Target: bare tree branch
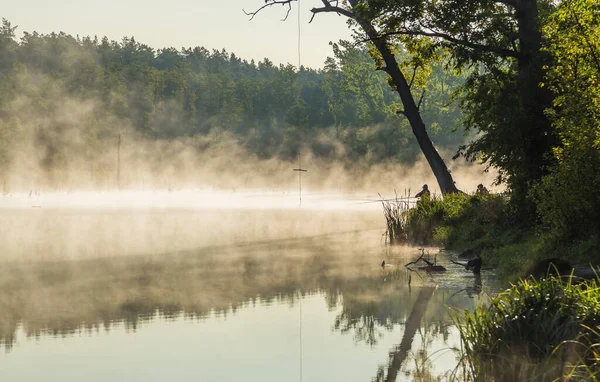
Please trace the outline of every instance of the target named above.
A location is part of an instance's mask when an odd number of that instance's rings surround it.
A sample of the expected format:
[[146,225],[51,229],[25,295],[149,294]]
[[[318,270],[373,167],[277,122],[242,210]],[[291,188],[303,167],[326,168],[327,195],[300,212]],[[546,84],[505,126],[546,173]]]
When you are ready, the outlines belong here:
[[[318,8],[312,8],[311,11],[313,14],[313,19],[315,14],[319,13],[328,12],[332,12],[337,13],[341,15],[343,15],[349,18],[354,18],[354,13],[346,9],[342,8],[338,6],[333,6],[328,2],[325,0],[323,0],[323,3],[326,4],[324,7]],[[311,20],[312,22],[312,17]]]
[[413,265],[417,263],[421,260],[423,259],[424,253],[422,253],[420,257],[415,260],[404,265],[404,266],[408,268],[411,265]]
[[286,13],[286,15],[282,21],[285,21],[288,17],[291,10],[291,3],[298,0],[265,0],[265,4],[253,12],[248,12],[243,9],[242,9],[244,13],[248,16],[250,16],[250,20],[254,20],[253,19],[259,12],[268,7],[275,5],[284,5],[282,6],[288,5],[288,9]]
[[466,268],[468,266],[466,265],[468,264],[464,263],[457,262],[451,259],[448,260],[454,264],[459,265]]
[[[350,18],[354,18],[354,14],[348,10],[343,8],[339,6],[339,0],[321,0],[324,6],[319,8],[315,8],[311,9],[312,15],[309,23],[311,23],[317,13],[330,12],[336,13],[339,15],[343,15]],[[274,5],[287,5],[288,7],[286,14],[282,21],[285,21],[288,17],[291,11],[292,3],[298,0],[265,0],[265,4],[259,8],[252,12],[248,12],[243,9],[243,11],[248,17],[249,15],[251,20],[260,12],[266,8],[270,7]]]

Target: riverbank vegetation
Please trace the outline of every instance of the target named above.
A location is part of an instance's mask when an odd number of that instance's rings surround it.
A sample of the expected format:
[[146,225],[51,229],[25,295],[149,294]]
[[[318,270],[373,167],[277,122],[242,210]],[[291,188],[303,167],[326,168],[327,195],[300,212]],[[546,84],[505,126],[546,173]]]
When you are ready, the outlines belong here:
[[[570,0],[559,3],[531,0],[530,7],[536,7],[539,39],[538,61],[525,64],[523,54],[518,49],[514,58],[490,50],[486,58],[476,55],[477,48],[460,51],[461,44],[442,39],[438,43],[447,46],[462,68],[465,62],[482,64],[481,69],[471,74],[459,92],[467,128],[478,132],[477,138],[459,150],[459,155],[487,164],[499,170],[498,183],[506,186],[506,191],[499,195],[479,194],[447,194],[442,197],[422,198],[413,210],[407,213],[403,227],[407,240],[412,243],[440,245],[461,251],[469,249],[482,255],[486,263],[498,266],[505,277],[515,281],[532,262],[543,258],[560,257],[571,262],[598,263],[600,252],[600,25],[598,2],[589,0]],[[534,93],[522,79],[524,70],[532,70],[532,65],[539,65]],[[514,49],[507,41],[494,40],[504,49]],[[444,14],[436,14],[437,20],[443,28]],[[507,2],[508,6],[519,7],[517,3]],[[495,30],[499,37],[504,32]]]
[[586,380],[597,381],[600,376],[600,326],[600,289],[596,280],[585,283],[574,283],[572,279],[565,281],[558,278],[550,278],[543,280],[522,280],[493,299],[488,307],[455,316],[465,347],[464,352],[469,361],[472,375],[475,380],[511,381],[536,380]]
[[[502,277],[514,282],[527,275],[533,264],[542,259],[557,258],[568,263],[598,264],[600,256],[600,23],[598,2],[590,0],[566,0],[561,2],[533,1],[463,2],[465,11],[457,14],[454,1],[440,11],[428,8],[429,2],[419,2],[413,13],[398,8],[368,15],[382,22],[384,32],[414,39],[433,37],[432,42],[448,48],[460,68],[475,64],[480,69],[470,75],[460,94],[467,129],[477,130],[477,138],[459,150],[459,155],[485,163],[499,170],[498,183],[506,186],[505,192],[496,195],[482,192],[472,195],[444,192],[443,196],[422,196],[414,208],[405,211],[403,203],[384,207],[389,227],[399,227],[398,234],[387,237],[405,237],[407,242],[423,245],[432,244],[483,256],[486,266],[496,266]],[[471,367],[472,380],[514,381],[519,380],[598,380],[600,376],[600,327],[600,296],[597,281],[576,284],[571,280],[550,277],[542,280],[523,279],[492,300],[490,306],[456,315],[465,350],[464,359]],[[462,29],[464,25],[476,26],[468,31]],[[498,26],[511,26],[509,31]]]
[[397,232],[393,236],[397,241],[400,237],[406,242],[418,245],[434,245],[457,251],[482,255],[487,266],[495,267],[503,279],[514,281],[524,275],[525,270],[529,268],[537,261],[548,258],[562,258],[574,263],[596,263],[598,259],[599,237],[597,233],[591,233],[578,239],[568,239],[564,232],[554,232],[544,225],[526,226],[515,220],[509,196],[501,194],[451,194],[444,197],[435,196],[423,198],[412,208],[408,209],[402,201],[386,203],[393,204],[385,209],[394,212],[386,213],[389,229],[396,226]]

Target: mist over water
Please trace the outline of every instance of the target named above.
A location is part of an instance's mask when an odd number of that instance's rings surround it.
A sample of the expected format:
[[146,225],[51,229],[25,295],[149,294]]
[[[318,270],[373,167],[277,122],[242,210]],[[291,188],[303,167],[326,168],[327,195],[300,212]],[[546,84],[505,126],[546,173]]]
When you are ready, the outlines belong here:
[[[444,254],[437,255],[438,262],[454,269],[446,276],[412,275],[412,286],[402,265],[420,254],[416,248],[389,248],[381,237],[386,225],[375,194],[304,191],[300,209],[298,190],[287,191],[194,189],[177,191],[157,190],[90,191],[14,193],[0,198],[0,255],[0,342],[6,350],[0,357],[0,370],[9,380],[30,381],[42,379],[59,381],[128,379],[133,380],[231,380],[245,378],[278,381],[284,374],[288,380],[327,380],[370,380],[377,375],[393,375],[400,364],[411,375],[442,375],[457,365],[453,349],[459,346],[459,337],[448,316],[446,305],[468,308],[484,297],[472,275],[449,263]],[[484,288],[494,288],[490,274],[483,281]],[[23,369],[23,362],[35,362],[36,368]],[[409,325],[414,315],[429,317]],[[63,363],[76,354],[80,363]],[[381,260],[396,266],[382,270]],[[428,362],[428,354],[436,354],[436,362]],[[421,336],[410,334],[419,329]],[[232,363],[246,366],[231,368]],[[439,251],[431,248],[431,257]]]
[[33,258],[83,259],[92,257],[170,253],[202,247],[315,236],[338,232],[382,229],[383,219],[379,212],[379,203],[367,199],[341,198],[335,194],[304,194],[301,209],[298,193],[240,192],[195,191],[151,191],[50,193],[30,197],[24,193],[0,200],[0,223],[5,234],[0,242],[0,260],[21,260]]
[[[252,151],[244,140],[269,141],[247,126],[247,136],[236,136],[225,121],[209,131],[184,131],[183,104],[166,98],[152,104],[151,120],[141,129],[122,107],[126,96],[138,101],[136,89],[117,89],[101,95],[90,89],[79,99],[69,83],[32,69],[16,67],[10,75],[15,94],[6,105],[12,119],[5,119],[0,158],[0,341],[0,374],[9,381],[204,380],[300,380],[369,380],[395,376],[442,375],[456,366],[454,349],[461,343],[445,307],[470,308],[485,298],[480,290],[493,287],[493,276],[479,280],[449,262],[450,255],[427,249],[443,265],[454,268],[447,275],[409,274],[402,265],[419,255],[418,248],[389,248],[384,241],[385,222],[379,199],[416,194],[426,182],[435,193],[436,181],[421,155],[409,163],[375,160],[373,152],[351,161],[335,127],[322,127],[311,145],[287,136],[282,121],[269,121],[285,145]],[[481,166],[446,160],[459,188],[469,193],[481,182],[490,189],[495,173],[484,173]],[[69,64],[81,69],[86,55]],[[381,268],[382,259],[395,267]],[[438,361],[430,362],[428,354],[436,354]],[[298,167],[308,170],[299,179]]]

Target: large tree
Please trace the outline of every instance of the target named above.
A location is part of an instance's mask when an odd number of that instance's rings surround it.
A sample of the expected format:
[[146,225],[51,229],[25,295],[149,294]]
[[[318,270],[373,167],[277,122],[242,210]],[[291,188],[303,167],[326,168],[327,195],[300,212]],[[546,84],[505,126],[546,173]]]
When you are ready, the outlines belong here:
[[[327,12],[335,13],[346,16],[352,20],[359,26],[378,53],[380,67],[389,75],[390,84],[400,97],[404,108],[401,112],[409,121],[414,135],[437,180],[442,193],[458,192],[450,172],[431,141],[419,110],[421,103],[416,101],[411,90],[412,82],[408,80],[401,68],[394,52],[394,44],[390,43],[391,37],[377,30],[376,18],[370,11],[369,3],[365,1],[353,0],[348,1],[348,6],[340,5],[338,1],[322,0],[324,7],[311,9],[313,16],[318,13]],[[280,4],[291,6],[295,0],[286,0],[282,1],[272,0],[266,0],[264,5],[255,12],[250,13],[252,16],[269,6]],[[415,67],[414,72],[419,68]]]
[[[506,181],[516,200],[523,201],[529,184],[538,180],[546,173],[553,160],[551,153],[555,140],[551,124],[544,112],[552,103],[552,94],[547,88],[539,87],[544,75],[544,65],[548,63],[548,55],[543,52],[542,23],[554,7],[551,0],[352,0],[344,1],[322,0],[323,6],[311,9],[313,16],[319,13],[330,12],[346,16],[376,49],[381,66],[390,76],[390,84],[399,94],[404,105],[403,112],[410,121],[413,131],[438,181],[443,192],[455,191],[451,176],[429,139],[409,82],[394,54],[394,47],[399,44],[410,47],[416,55],[427,56],[434,48],[444,48],[450,52],[458,68],[475,67],[473,74],[465,88],[463,106],[468,113],[467,128],[474,128],[481,134],[460,152],[469,159],[477,159],[500,169],[500,181]],[[267,0],[258,11],[275,4],[291,5],[295,0]]]

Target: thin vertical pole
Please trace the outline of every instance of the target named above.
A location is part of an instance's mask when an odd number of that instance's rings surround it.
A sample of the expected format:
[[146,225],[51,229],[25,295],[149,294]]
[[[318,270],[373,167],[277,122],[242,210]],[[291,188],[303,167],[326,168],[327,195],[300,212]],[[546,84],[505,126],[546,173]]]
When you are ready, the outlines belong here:
[[121,187],[121,177],[120,172],[121,174],[120,158],[121,140],[121,136],[119,133],[118,137],[118,141],[117,160],[117,188],[120,189]]
[[307,170],[301,168],[301,154],[299,151],[298,156],[298,168],[292,170],[300,172],[299,173],[299,207],[301,207],[302,199],[302,187],[301,178],[302,172],[307,172]]
[[300,382],[302,382],[303,378],[303,349],[302,328],[302,292],[300,289],[299,294],[299,315],[300,313],[299,322],[299,347],[300,357],[299,361],[300,373]]
[[[302,188],[301,177],[302,171],[298,171],[299,177],[299,207],[301,207],[302,199]],[[297,168],[302,169],[301,164],[301,157],[300,152],[298,153],[299,167]]]

